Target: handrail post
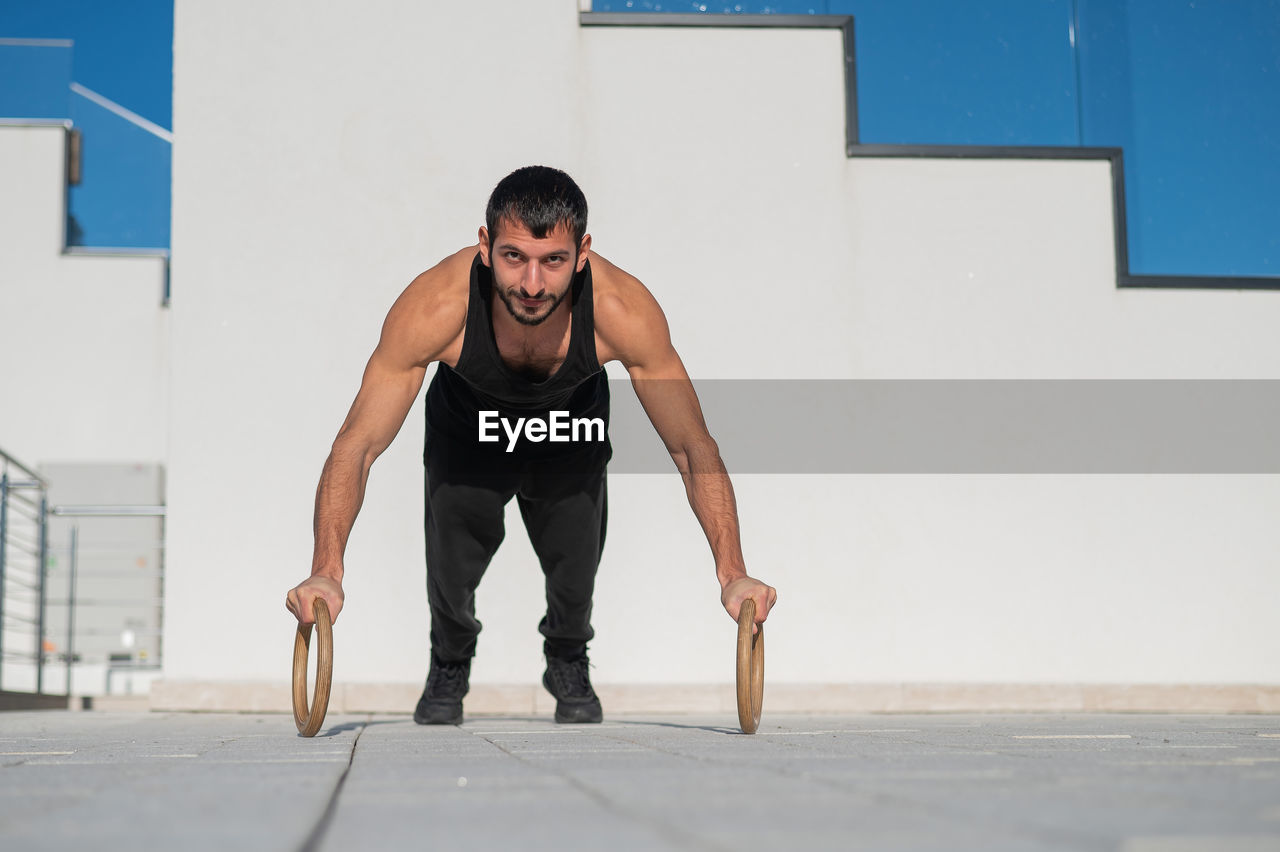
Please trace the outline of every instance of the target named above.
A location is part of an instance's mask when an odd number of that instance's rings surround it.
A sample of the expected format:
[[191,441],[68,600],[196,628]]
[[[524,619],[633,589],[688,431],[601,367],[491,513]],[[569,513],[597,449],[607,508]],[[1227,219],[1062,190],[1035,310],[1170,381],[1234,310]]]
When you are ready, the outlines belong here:
[[167,549],[165,545],[167,532],[167,511],[159,515],[160,534],[159,538],[160,546],[157,559],[158,565],[157,602],[156,624],[159,632],[156,638],[156,659],[164,661],[165,590],[167,558]]
[[47,496],[42,494],[40,504],[39,566],[38,571],[38,604],[36,648],[36,694],[43,694],[44,643],[46,622],[46,581],[48,557],[48,513]]
[[76,579],[78,556],[78,524],[73,524],[71,529],[70,544],[70,572],[68,589],[66,667],[66,694],[70,702],[72,695],[72,678],[74,658],[74,633],[76,590]]

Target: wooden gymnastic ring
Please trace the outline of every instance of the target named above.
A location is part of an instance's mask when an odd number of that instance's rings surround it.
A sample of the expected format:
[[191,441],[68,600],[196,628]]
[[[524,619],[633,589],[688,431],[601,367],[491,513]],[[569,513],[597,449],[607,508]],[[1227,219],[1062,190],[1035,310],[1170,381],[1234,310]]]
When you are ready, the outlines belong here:
[[736,673],[738,717],[744,734],[756,733],[761,717],[764,681],[764,629],[762,624],[757,626],[757,631],[753,634],[752,627],[755,615],[755,601],[749,598],[742,603],[738,620],[738,632]]
[[319,640],[318,644],[317,675],[313,701],[308,709],[307,671],[312,624],[298,624],[295,638],[293,664],[293,687],[292,692],[295,721],[300,734],[305,737],[312,737],[318,732],[324,721],[331,690],[333,660],[332,623],[327,603],[320,597],[314,599],[313,610]]

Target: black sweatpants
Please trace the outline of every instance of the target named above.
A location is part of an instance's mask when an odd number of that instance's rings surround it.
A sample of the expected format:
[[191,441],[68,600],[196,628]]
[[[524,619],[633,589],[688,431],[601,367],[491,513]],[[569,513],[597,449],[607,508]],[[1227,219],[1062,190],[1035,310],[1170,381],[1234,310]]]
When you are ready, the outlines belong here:
[[522,460],[511,458],[470,460],[446,449],[445,442],[428,439],[426,451],[425,522],[428,601],[431,613],[430,647],[439,659],[456,663],[473,657],[481,624],[475,613],[475,590],[504,536],[504,509],[514,495],[545,578],[546,612],[539,625],[547,655],[570,658],[581,654],[594,634],[590,622],[594,582],[604,544],[607,519],[606,467],[608,451],[578,452],[558,459]]

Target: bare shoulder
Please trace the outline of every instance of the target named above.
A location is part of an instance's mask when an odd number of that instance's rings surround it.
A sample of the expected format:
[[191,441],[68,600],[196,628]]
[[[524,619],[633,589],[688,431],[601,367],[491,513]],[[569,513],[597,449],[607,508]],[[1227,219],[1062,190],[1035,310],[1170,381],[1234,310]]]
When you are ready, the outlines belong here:
[[645,307],[649,302],[656,306],[656,302],[645,286],[635,277],[592,250],[587,257],[591,263],[595,310],[598,315],[602,310],[626,312]]
[[399,296],[389,312],[383,327],[379,348],[398,361],[421,365],[440,360],[456,361],[455,349],[459,350],[466,321],[471,267],[479,246],[470,246],[450,255],[416,277]]
[[402,307],[407,307],[434,312],[454,308],[460,303],[464,313],[467,299],[470,280],[470,271],[478,246],[471,246],[446,257],[434,266],[419,274],[404,291],[393,308],[393,312]]
[[649,290],[636,277],[592,251],[589,256],[591,265],[594,301],[593,308],[597,341],[597,354],[601,363],[618,360],[629,366],[655,348],[666,348],[670,346],[669,330],[662,310]]

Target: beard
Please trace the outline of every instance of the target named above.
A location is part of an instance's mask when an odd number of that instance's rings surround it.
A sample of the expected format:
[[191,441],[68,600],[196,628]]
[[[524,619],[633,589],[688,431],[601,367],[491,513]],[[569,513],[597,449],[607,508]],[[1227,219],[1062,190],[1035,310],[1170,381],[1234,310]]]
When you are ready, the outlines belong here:
[[511,316],[518,322],[524,325],[535,326],[542,323],[553,314],[560,303],[568,292],[568,290],[558,296],[546,299],[543,307],[546,313],[536,314],[529,313],[530,309],[519,303],[518,297],[514,292],[498,287],[496,290],[501,300]]

